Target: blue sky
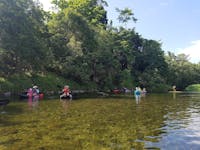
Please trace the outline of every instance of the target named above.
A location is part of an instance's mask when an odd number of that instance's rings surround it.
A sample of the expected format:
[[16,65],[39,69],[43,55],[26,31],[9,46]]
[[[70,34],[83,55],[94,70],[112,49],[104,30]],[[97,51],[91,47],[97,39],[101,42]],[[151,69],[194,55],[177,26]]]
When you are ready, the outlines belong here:
[[[123,9],[127,7],[131,9],[138,20],[136,23],[130,22],[126,26],[130,28],[134,28],[138,33],[142,35],[143,38],[151,39],[159,41],[162,43],[162,48],[165,52],[170,51],[176,54],[183,53],[189,55],[190,61],[195,63],[200,62],[200,30],[199,32],[200,24],[200,0],[106,0],[109,6],[105,9],[108,11],[108,19],[113,21],[115,26],[119,25],[119,22],[117,20],[118,13],[116,12],[115,8]],[[43,4],[45,9],[49,8],[49,0],[40,0]]]

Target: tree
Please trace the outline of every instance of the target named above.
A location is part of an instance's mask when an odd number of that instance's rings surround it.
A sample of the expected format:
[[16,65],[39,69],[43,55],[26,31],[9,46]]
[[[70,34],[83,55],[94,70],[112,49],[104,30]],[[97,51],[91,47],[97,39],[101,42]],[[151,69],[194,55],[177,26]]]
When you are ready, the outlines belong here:
[[154,78],[150,78],[156,76],[158,77],[157,80],[158,83],[166,84],[166,74],[168,69],[167,64],[165,61],[164,54],[164,53],[161,48],[161,44],[158,42],[157,41],[144,39],[142,43],[142,48],[139,48],[137,52],[136,50],[135,56],[136,54],[134,63],[132,63],[132,75],[137,77],[136,80],[137,83],[146,87],[153,86],[153,85],[149,83],[155,83],[155,80],[151,80]]
[[116,10],[119,14],[118,18],[119,22],[120,22],[126,25],[128,21],[133,20],[135,23],[137,20],[134,16],[134,14],[131,9],[127,8],[122,9],[116,8]]
[[46,47],[44,38],[43,34],[45,27],[43,20],[43,14],[38,3],[35,3],[31,0],[8,0],[10,1],[5,0],[1,0],[0,3],[0,42],[0,48],[2,48],[4,57],[7,57],[8,60],[4,59],[12,63],[6,64],[10,66],[6,68],[10,70],[7,72],[16,72],[33,71],[33,68],[38,69],[43,67],[43,61],[46,55]]
[[185,88],[186,87],[191,84],[196,84],[200,82],[199,79],[199,69],[198,65],[194,64],[193,65],[190,61],[189,63],[188,55],[183,54],[175,55],[174,53],[170,52],[169,51],[167,56],[166,54],[166,61],[168,65],[169,71],[168,69],[167,78],[168,84],[175,85],[176,85],[177,89],[180,90],[184,90]]
[[105,9],[103,8],[107,6],[107,5],[106,1],[102,0],[71,0],[67,1],[63,0],[53,0],[53,3],[57,5],[61,10],[63,10],[67,8],[69,8],[76,12],[80,14],[91,24],[95,26],[99,26],[104,28],[105,30],[107,23],[107,13]]

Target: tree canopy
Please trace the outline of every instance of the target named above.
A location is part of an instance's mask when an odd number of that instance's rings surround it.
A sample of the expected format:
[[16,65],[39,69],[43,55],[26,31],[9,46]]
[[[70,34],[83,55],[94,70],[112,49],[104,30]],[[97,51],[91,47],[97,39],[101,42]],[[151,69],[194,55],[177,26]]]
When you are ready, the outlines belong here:
[[[200,82],[200,65],[189,62],[187,56],[183,54],[177,56],[172,53],[165,54],[162,48],[162,44],[158,41],[151,39],[145,39],[133,28],[127,28],[126,23],[131,20],[135,22],[137,21],[132,10],[128,8],[120,9],[116,9],[119,14],[118,20],[125,26],[114,27],[112,24],[108,24],[107,12],[105,8],[108,6],[107,2],[103,0],[52,0],[58,10],[54,12],[45,12],[38,1],[28,0],[0,0],[0,64],[0,84],[3,85],[1,90],[12,88],[17,85],[22,88],[21,84],[34,82],[38,84],[42,87],[51,90],[53,87],[48,79],[51,79],[52,84],[65,84],[64,81],[69,81],[74,89],[78,88],[80,89],[107,90],[124,87],[131,88],[138,86],[147,87],[149,91],[156,92],[162,92],[168,90],[172,85],[176,85],[178,89],[182,90],[190,84],[196,84]],[[18,84],[12,84],[13,78],[19,78]]]

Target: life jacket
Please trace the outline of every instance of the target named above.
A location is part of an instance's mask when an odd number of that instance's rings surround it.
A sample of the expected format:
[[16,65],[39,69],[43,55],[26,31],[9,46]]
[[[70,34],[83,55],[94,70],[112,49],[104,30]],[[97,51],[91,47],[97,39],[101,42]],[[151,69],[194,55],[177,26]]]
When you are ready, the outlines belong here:
[[33,89],[31,88],[30,87],[27,93],[28,96],[31,97],[32,97],[33,93]]
[[39,90],[38,89],[34,89],[33,87],[33,96],[35,96],[39,95]]
[[63,91],[64,94],[69,95],[70,93],[70,92],[69,88],[64,88]]
[[136,90],[135,93],[135,95],[140,95],[141,94],[139,90]]

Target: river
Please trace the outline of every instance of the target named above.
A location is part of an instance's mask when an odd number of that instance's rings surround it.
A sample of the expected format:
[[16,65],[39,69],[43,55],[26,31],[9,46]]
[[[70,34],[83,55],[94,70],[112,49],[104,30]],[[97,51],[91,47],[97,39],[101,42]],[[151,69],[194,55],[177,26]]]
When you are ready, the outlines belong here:
[[74,100],[70,101],[48,100],[41,100],[37,102],[24,101],[11,101],[2,111],[0,115],[0,150],[9,150],[11,149],[18,150],[36,149],[47,150],[52,149],[75,150],[95,150],[102,149],[111,150],[115,149],[126,150],[154,149],[173,150],[187,150],[189,149],[196,150],[200,149],[200,94],[183,94],[185,93],[171,94],[148,94],[137,101],[130,95],[126,95],[118,97],[106,98],[95,98]]

